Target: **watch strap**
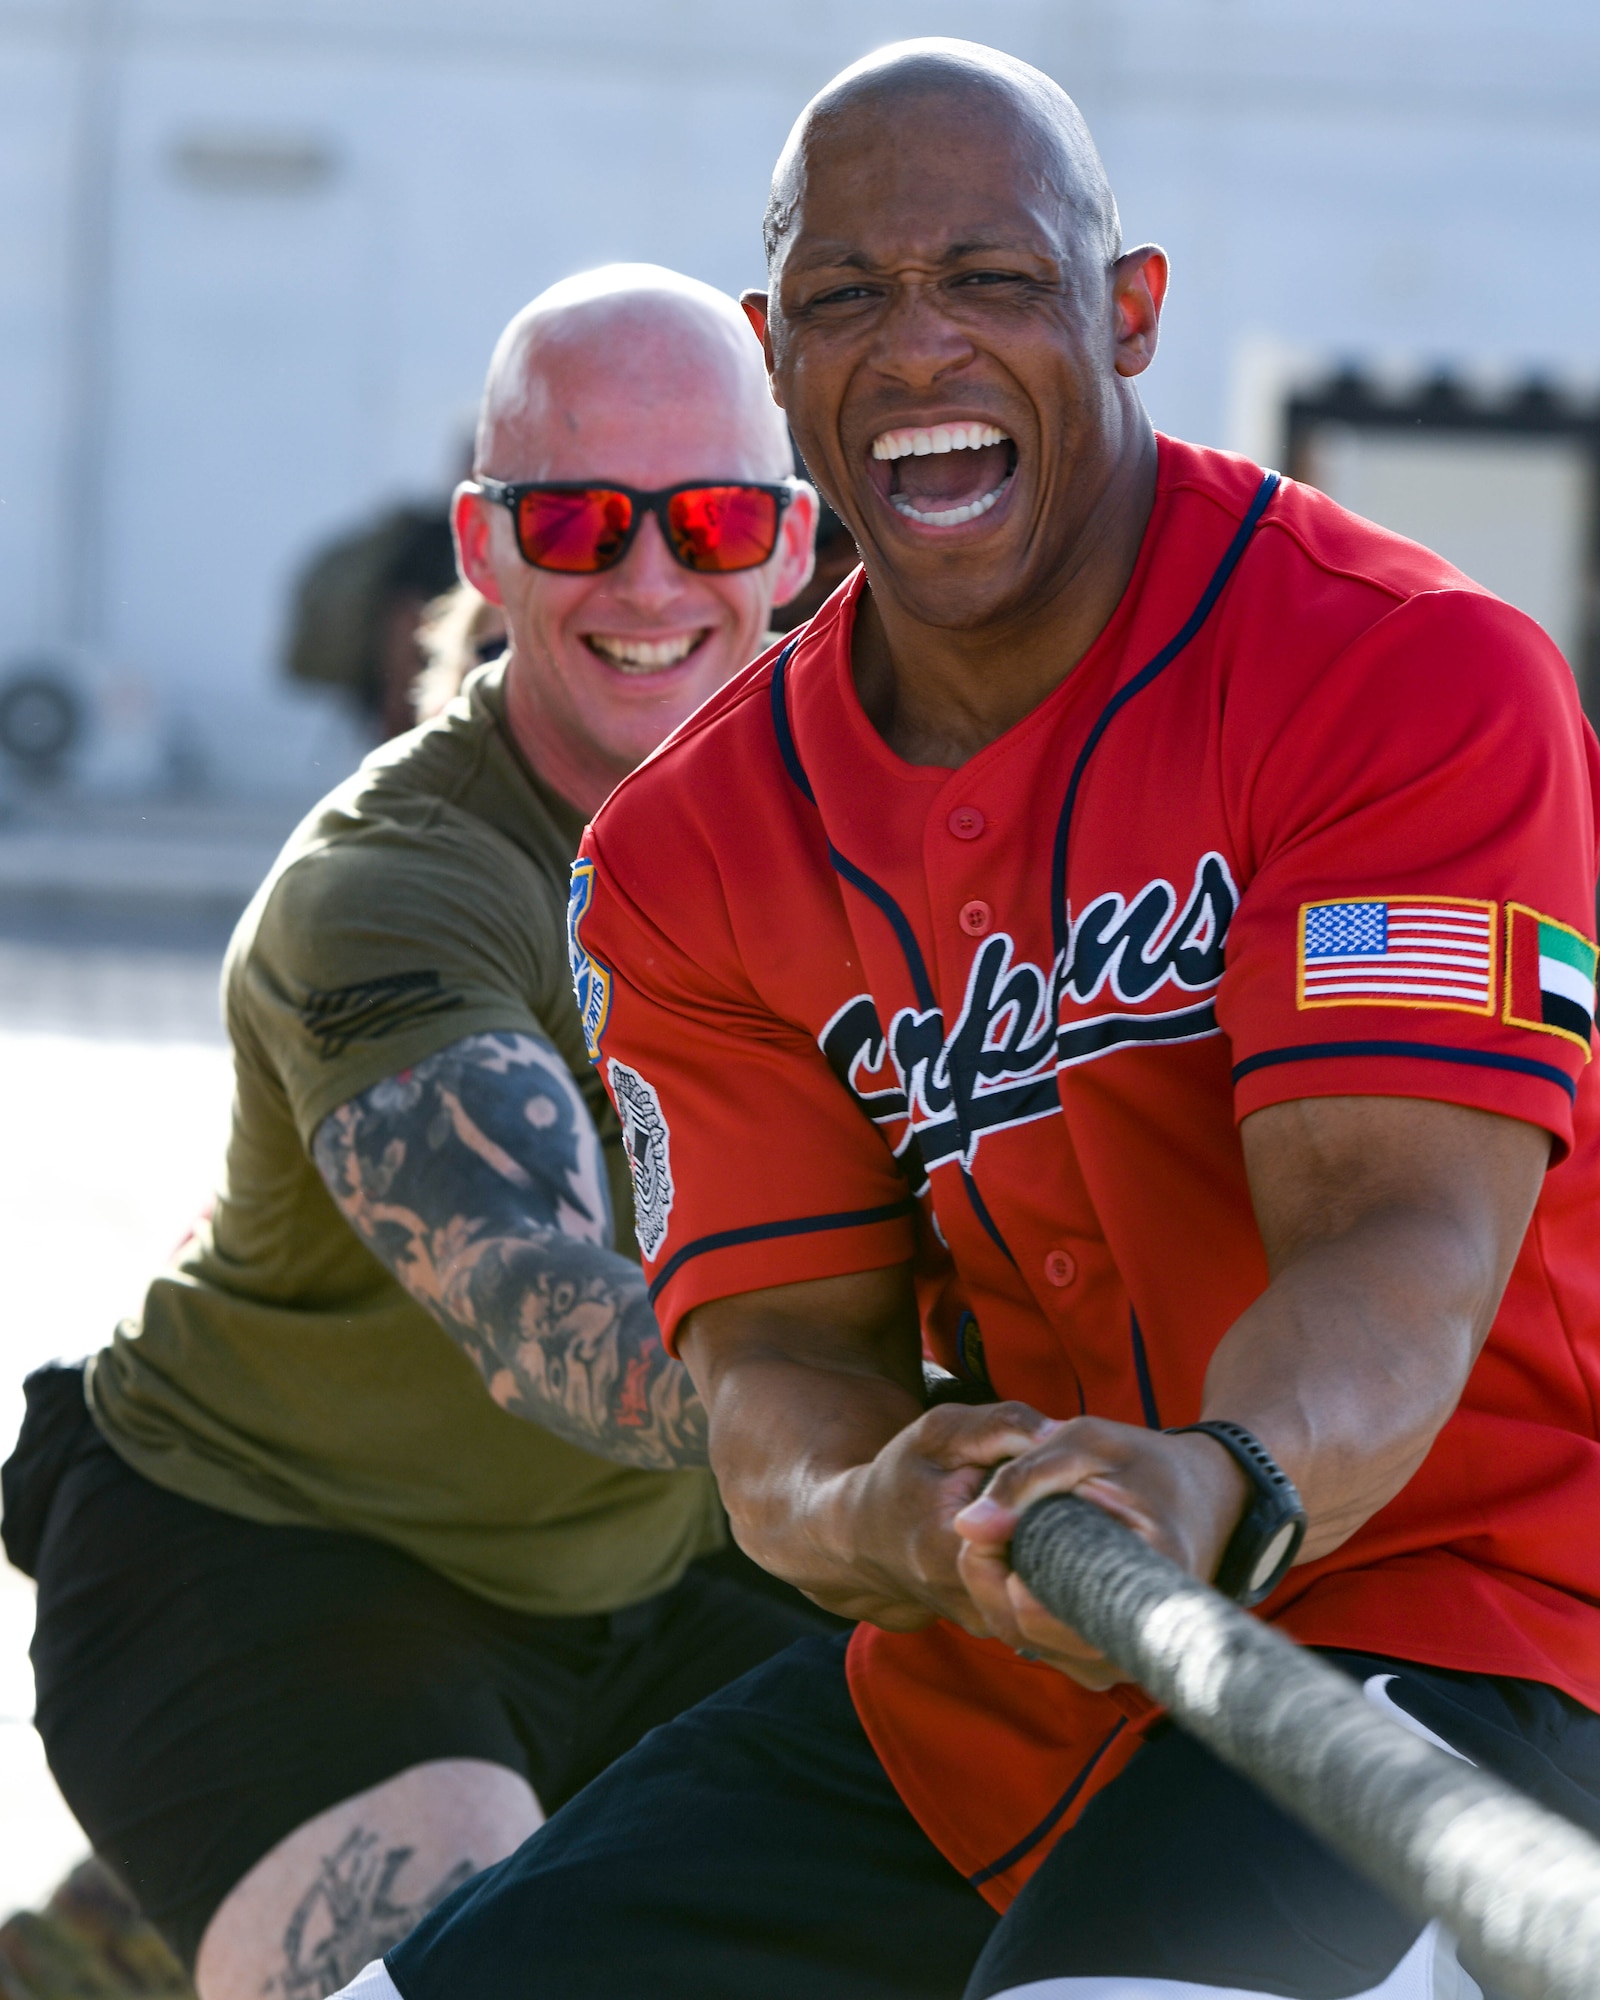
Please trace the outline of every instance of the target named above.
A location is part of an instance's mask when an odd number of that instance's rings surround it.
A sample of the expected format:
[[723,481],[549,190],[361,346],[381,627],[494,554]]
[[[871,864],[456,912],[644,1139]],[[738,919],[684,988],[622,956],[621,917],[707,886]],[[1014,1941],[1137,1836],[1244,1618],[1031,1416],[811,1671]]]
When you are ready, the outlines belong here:
[[1219,1418],[1171,1428],[1168,1436],[1197,1432],[1209,1436],[1229,1453],[1246,1477],[1251,1495],[1243,1514],[1225,1548],[1213,1583],[1222,1594],[1248,1607],[1263,1601],[1278,1585],[1298,1554],[1308,1523],[1297,1488],[1254,1434],[1239,1424]]

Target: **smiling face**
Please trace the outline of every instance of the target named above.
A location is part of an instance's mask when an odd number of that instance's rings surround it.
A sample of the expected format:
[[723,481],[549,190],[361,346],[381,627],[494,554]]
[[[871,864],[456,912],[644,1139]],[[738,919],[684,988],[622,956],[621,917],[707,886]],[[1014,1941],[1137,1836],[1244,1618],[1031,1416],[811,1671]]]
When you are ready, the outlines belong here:
[[1073,576],[1075,554],[1095,536],[1096,512],[1128,463],[1148,450],[1149,429],[1129,379],[1151,359],[1164,262],[1156,251],[1117,257],[1115,214],[1086,133],[1005,77],[911,61],[826,92],[797,130],[776,182],[773,281],[767,321],[774,382],[807,463],[860,544],[874,594],[926,625],[968,631],[1035,613]]
[[[673,560],[655,518],[646,518],[621,564],[595,575],[571,575],[536,569],[521,558],[509,512],[466,486],[457,497],[456,526],[463,569],[480,590],[504,607],[511,643],[506,696],[513,729],[536,770],[586,812],[759,649],[773,602],[799,590],[809,573],[814,499],[807,489],[786,511],[773,557],[759,568],[725,575],[693,573]],[[780,481],[792,471],[786,432],[767,390],[758,348],[730,302],[693,287],[610,289],[519,316],[497,351],[479,442],[478,471],[502,480],[613,483],[650,491],[694,481]]]

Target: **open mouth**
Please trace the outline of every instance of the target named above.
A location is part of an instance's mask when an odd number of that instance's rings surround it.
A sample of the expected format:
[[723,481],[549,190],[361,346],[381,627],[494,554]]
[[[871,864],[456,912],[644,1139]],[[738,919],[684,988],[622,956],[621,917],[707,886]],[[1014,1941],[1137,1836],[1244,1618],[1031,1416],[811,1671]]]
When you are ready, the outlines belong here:
[[1016,469],[1017,453],[1012,438],[994,425],[981,422],[962,422],[882,432],[872,443],[872,458],[888,468],[887,500],[902,517],[922,525],[938,527],[957,526],[985,515],[1000,501]]
[[600,658],[617,670],[630,675],[647,675],[665,671],[683,663],[709,638],[711,629],[707,627],[653,639],[596,633],[583,634],[584,643]]

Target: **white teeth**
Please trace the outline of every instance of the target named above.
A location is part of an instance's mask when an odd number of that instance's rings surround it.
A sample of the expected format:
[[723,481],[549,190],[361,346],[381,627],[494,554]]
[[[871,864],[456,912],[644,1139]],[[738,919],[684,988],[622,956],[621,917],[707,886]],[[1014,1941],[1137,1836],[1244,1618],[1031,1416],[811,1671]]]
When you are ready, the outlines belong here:
[[973,503],[941,511],[922,511],[913,506],[907,497],[901,494],[890,495],[891,505],[906,518],[928,525],[957,525],[982,515],[995,505],[1007,481]]
[[626,672],[650,672],[676,665],[688,656],[707,634],[705,629],[658,641],[634,640],[608,635],[586,634],[588,644],[606,660]]
[[936,455],[963,449],[979,449],[1010,441],[1008,434],[992,425],[980,423],[936,425],[930,429],[907,429],[883,433],[874,440],[871,453],[875,459],[891,461],[907,456]]

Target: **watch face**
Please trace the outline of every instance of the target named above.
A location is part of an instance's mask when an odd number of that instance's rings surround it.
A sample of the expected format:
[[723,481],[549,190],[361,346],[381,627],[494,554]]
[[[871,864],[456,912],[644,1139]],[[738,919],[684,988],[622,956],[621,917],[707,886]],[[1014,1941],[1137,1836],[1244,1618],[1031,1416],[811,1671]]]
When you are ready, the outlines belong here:
[[1288,1554],[1299,1524],[1298,1520],[1291,1519],[1283,1524],[1266,1545],[1252,1571],[1248,1588],[1253,1593],[1262,1589]]

